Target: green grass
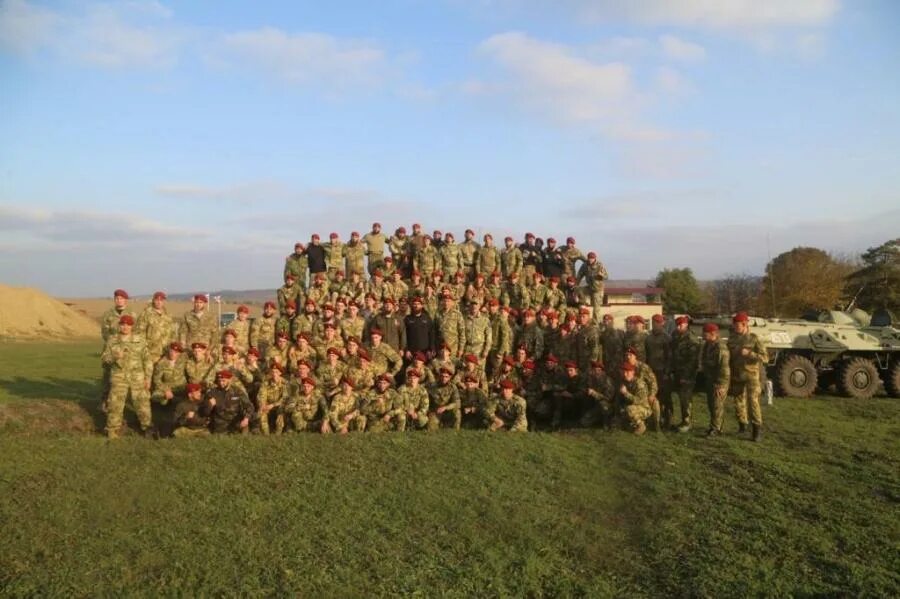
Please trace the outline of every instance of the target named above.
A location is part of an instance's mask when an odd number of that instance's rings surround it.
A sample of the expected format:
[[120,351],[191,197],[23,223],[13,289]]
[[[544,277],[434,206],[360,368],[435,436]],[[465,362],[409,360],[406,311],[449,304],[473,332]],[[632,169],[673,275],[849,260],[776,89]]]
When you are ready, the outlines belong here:
[[[260,437],[149,441],[133,436],[111,444],[84,429],[96,423],[97,345],[0,345],[0,579],[3,595],[240,594],[363,595],[378,594],[544,596],[711,596],[788,595],[897,596],[900,592],[900,402],[883,398],[862,402],[833,398],[779,401],[764,410],[768,428],[762,445],[736,438],[731,413],[726,437],[710,441],[698,434],[645,436],[587,431],[553,434],[491,435],[486,433]],[[695,405],[703,429],[707,418],[698,395]]]

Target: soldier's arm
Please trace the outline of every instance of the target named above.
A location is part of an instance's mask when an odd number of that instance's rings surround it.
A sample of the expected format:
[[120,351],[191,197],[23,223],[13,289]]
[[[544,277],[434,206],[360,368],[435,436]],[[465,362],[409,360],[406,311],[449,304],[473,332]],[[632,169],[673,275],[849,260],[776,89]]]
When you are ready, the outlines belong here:
[[728,387],[730,383],[730,366],[729,364],[730,354],[727,348],[722,344],[719,348],[718,365],[718,376],[716,377],[715,386]]
[[527,431],[527,427],[526,406],[524,402],[519,402],[515,420],[513,424],[510,428],[511,431]]
[[765,365],[768,361],[768,354],[765,346],[759,336],[754,335],[755,339],[754,344],[751,350],[751,355],[758,361]]
[[145,377],[145,384],[147,385],[148,389],[152,379],[154,363],[149,351],[145,343],[141,343],[141,360]]
[[544,338],[542,329],[537,329],[536,332],[534,348],[535,355],[531,357],[538,359],[543,356],[544,348]]
[[113,342],[108,339],[104,346],[104,348],[101,354],[101,359],[102,363],[107,365],[111,365],[116,362],[116,358],[117,359],[113,350]]
[[485,360],[487,357],[493,344],[493,335],[492,328],[490,325],[490,321],[486,323],[484,337],[484,342],[482,350],[480,357],[481,360]]
[[451,386],[450,400],[445,406],[445,410],[452,411],[457,411],[460,409],[461,405],[460,397],[458,388],[455,386]]

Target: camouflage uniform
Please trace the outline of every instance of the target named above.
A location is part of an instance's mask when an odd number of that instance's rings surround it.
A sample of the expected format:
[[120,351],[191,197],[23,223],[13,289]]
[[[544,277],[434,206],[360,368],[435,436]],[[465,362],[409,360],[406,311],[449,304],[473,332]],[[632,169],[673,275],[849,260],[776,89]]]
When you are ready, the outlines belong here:
[[137,415],[142,431],[151,427],[151,413],[149,388],[153,371],[153,361],[142,337],[134,334],[124,335],[118,334],[107,341],[101,355],[102,363],[109,366],[110,378],[110,388],[107,400],[107,415],[106,432],[108,437],[113,438],[117,437],[122,424],[125,405],[129,397],[132,409]]
[[620,390],[619,395],[624,406],[624,414],[630,425],[633,430],[639,430],[643,429],[644,421],[652,415],[652,411],[649,400],[650,394],[645,381],[636,376],[632,381],[625,381],[621,384],[625,389],[624,393]]
[[492,347],[492,330],[491,323],[487,318],[479,313],[473,316],[470,312],[464,319],[464,325],[465,331],[464,336],[465,340],[464,353],[477,355],[483,364],[485,362]]
[[624,344],[625,348],[633,347],[636,351],[637,358],[641,362],[646,362],[647,356],[647,347],[646,343],[648,334],[646,331],[630,330],[624,334]]
[[274,314],[268,317],[262,315],[255,319],[250,331],[250,345],[259,349],[260,353],[264,356],[266,354],[268,347],[275,343],[277,316]]
[[352,273],[356,273],[362,276],[365,272],[365,261],[366,249],[362,241],[356,241],[352,240],[346,244],[344,251],[345,255],[346,267],[345,275],[349,279]]
[[[184,367],[184,359],[170,360],[167,356],[158,361],[154,364],[151,392],[151,399],[161,405],[165,405],[183,396],[185,389],[186,382]],[[166,397],[166,392],[171,392],[174,396],[170,399]]]
[[[211,431],[216,434],[222,434],[232,432],[246,432],[240,426],[241,421],[246,418],[252,420],[254,413],[253,406],[246,393],[239,389],[233,389],[229,386],[228,390],[216,387],[209,390],[201,407],[201,415],[210,417]],[[210,399],[215,399],[216,403],[214,407],[210,405]]]
[[523,265],[523,258],[522,253],[518,247],[514,246],[510,248],[504,248],[501,252],[500,257],[501,273],[504,278],[508,278],[513,272],[520,276]]
[[486,415],[491,422],[496,418],[502,421],[500,428],[513,432],[527,432],[528,428],[527,413],[527,407],[525,399],[518,395],[514,395],[508,400],[499,395],[491,398],[486,409]]
[[489,401],[488,397],[484,390],[479,388],[469,389],[467,388],[459,392],[461,410],[461,417],[462,423],[469,427],[479,428],[484,427],[487,421],[487,415],[486,411],[488,407]]
[[328,279],[332,281],[334,280],[337,272],[344,270],[345,244],[333,238],[330,242],[322,245],[325,253],[325,257]]
[[259,390],[257,398],[257,414],[259,418],[260,433],[268,435],[270,431],[270,412],[275,415],[275,433],[281,433],[284,427],[284,419],[281,411],[290,389],[286,380],[282,378],[276,381],[269,376],[262,384]]
[[496,370],[503,357],[512,353],[513,337],[506,315],[502,312],[498,312],[490,316],[491,334],[491,349],[488,362],[492,371]]
[[557,311],[562,311],[566,305],[566,297],[564,291],[558,287],[548,286],[544,297],[543,304],[544,307]]
[[543,331],[535,322],[524,326],[521,330],[517,341],[515,345],[518,347],[524,345],[528,356],[539,360],[544,355],[543,338]]
[[365,425],[365,421],[361,419],[358,408],[359,402],[359,397],[355,392],[351,391],[347,392],[341,391],[333,397],[327,411],[327,420],[333,432],[337,432],[344,428],[348,430],[364,430]]
[[382,342],[379,346],[369,346],[368,351],[372,359],[373,371],[378,375],[387,373],[394,377],[399,373],[403,365],[402,359],[399,353],[386,343]]
[[365,245],[367,258],[368,262],[367,266],[367,270],[370,276],[374,273],[376,269],[383,268],[384,264],[384,249],[387,242],[386,236],[382,232],[375,233],[371,231],[362,237],[362,241]]
[[430,279],[435,271],[440,270],[441,261],[441,257],[438,250],[432,244],[427,244],[418,251],[416,258],[416,265],[423,278],[426,280]]
[[[119,334],[119,322],[121,317],[127,315],[131,316],[137,324],[138,320],[138,315],[131,309],[126,306],[122,309],[115,307],[111,308],[104,313],[101,318],[101,332],[102,340],[105,342]],[[137,332],[136,328],[133,332]]]
[[175,406],[173,422],[174,426],[173,436],[177,438],[198,437],[210,435],[208,419],[200,415],[202,401],[195,402],[187,398],[179,401]]
[[184,380],[188,383],[196,383],[208,388],[214,381],[215,375],[214,366],[214,362],[211,356],[205,354],[201,361],[198,361],[194,355],[191,355],[183,361],[184,375]]
[[450,348],[451,353],[457,356],[461,356],[466,343],[466,335],[464,318],[458,309],[454,307],[450,309],[439,313],[437,319],[437,328],[439,335],[438,344],[446,343]]
[[390,420],[386,423],[383,418],[391,413],[397,408],[397,404],[399,397],[394,389],[388,387],[382,392],[376,389],[371,391],[364,395],[360,402],[360,412],[361,430],[365,430],[371,432],[382,432],[393,428]]
[[575,335],[574,343],[575,347],[576,361],[581,372],[587,372],[592,361],[598,361],[602,360],[603,349],[602,347],[599,328],[593,323],[581,326]]
[[144,338],[151,358],[155,361],[164,356],[168,345],[176,339],[176,327],[174,319],[166,312],[165,308],[158,310],[151,305],[146,307],[136,321],[134,332]]
[[324,415],[327,410],[327,405],[324,395],[314,387],[309,394],[304,393],[301,385],[291,386],[289,394],[282,406],[281,410],[286,420],[291,422],[296,432],[304,432],[318,430],[319,426],[320,415]]
[[352,337],[362,341],[365,325],[365,319],[358,315],[354,318],[348,316],[340,321],[340,332],[342,337],[345,341]]
[[463,262],[463,258],[460,246],[453,242],[445,242],[439,251],[441,264],[440,268],[445,274],[445,280],[448,280],[455,275],[455,273],[461,271],[465,272],[465,267]]
[[250,342],[250,332],[252,324],[251,319],[242,320],[239,318],[229,323],[228,328],[235,332],[235,345],[243,354],[247,351],[251,345]]
[[298,254],[295,252],[286,258],[283,274],[285,275],[290,274],[294,276],[297,283],[301,288],[305,288],[307,284],[308,263],[308,259],[305,252]]
[[487,275],[499,269],[500,256],[499,251],[495,246],[482,246],[477,255],[475,264],[476,272]]
[[208,347],[213,347],[217,344],[218,338],[218,323],[215,316],[209,309],[205,309],[201,315],[191,311],[185,314],[179,329],[180,341],[184,347],[188,347],[195,342],[201,342],[207,344]]
[[607,368],[617,368],[623,363],[625,345],[624,332],[611,326],[606,326],[601,333],[601,339],[603,354],[603,361]]
[[500,299],[501,304],[518,310],[522,310],[528,307],[531,302],[529,291],[525,285],[519,282],[507,281],[502,288]]
[[[762,413],[759,399],[761,394],[760,367],[764,368],[768,360],[768,354],[764,345],[755,333],[749,332],[740,335],[732,331],[729,337],[727,344],[730,355],[730,369],[731,377],[729,395],[734,397],[736,414],[739,423],[744,427],[748,422],[748,403],[749,405],[749,422],[756,427],[762,427]],[[746,356],[742,355],[742,349],[747,349],[750,353]]]
[[[451,382],[444,384],[439,382],[429,386],[428,391],[430,402],[430,411],[428,415],[428,430],[438,430],[443,425],[452,425],[455,430],[460,430],[462,416],[460,406],[459,390],[456,385]],[[443,412],[439,414],[436,408],[444,408]]]
[[578,282],[585,281],[590,299],[590,303],[593,310],[593,317],[595,321],[600,321],[600,309],[603,304],[604,292],[604,282],[608,277],[608,273],[604,265],[598,259],[592,264],[588,261],[583,262],[576,277]]
[[471,279],[475,273],[475,266],[481,247],[474,239],[466,240],[459,245],[460,249],[461,259],[463,265],[463,269],[466,274],[467,278]]
[[724,341],[718,340],[713,342],[704,342],[701,351],[700,362],[705,384],[708,408],[710,413],[710,432],[721,433],[724,416],[724,402],[730,383],[729,350]]
[[[429,394],[423,386],[418,386],[414,388],[407,384],[401,387],[398,392],[398,402],[401,413],[396,415],[403,417],[398,418],[398,430],[403,431],[408,424],[415,428],[424,428],[428,425]],[[410,410],[415,412],[415,418],[409,414]]]
[[[679,399],[681,418],[681,426],[690,427],[692,420],[691,415],[692,409],[692,398],[695,388],[699,362],[699,354],[700,346],[696,339],[688,331],[682,332],[676,331],[672,334],[670,347],[671,365],[671,394],[677,394]],[[670,396],[669,403],[674,403]]]
[[285,314],[287,301],[293,301],[298,308],[303,306],[305,299],[303,289],[295,282],[291,284],[286,283],[277,290],[277,300],[278,312],[281,314]]
[[586,262],[586,256],[576,247],[571,247],[566,246],[561,248],[560,252],[564,260],[564,274],[566,277],[571,276],[575,276],[576,273],[575,268],[575,263],[578,261]]
[[674,410],[670,390],[670,382],[668,376],[671,369],[671,337],[661,329],[654,328],[646,338],[647,364],[653,372],[659,387],[656,396],[659,402],[663,427],[667,428],[671,427]]
[[593,372],[587,376],[586,382],[589,405],[581,421],[582,426],[590,427],[600,423],[606,427],[610,426],[614,413],[614,381],[604,372],[597,374]]
[[331,396],[339,390],[340,382],[343,377],[346,373],[346,365],[339,361],[337,363],[323,362],[316,368],[315,376],[326,396]]

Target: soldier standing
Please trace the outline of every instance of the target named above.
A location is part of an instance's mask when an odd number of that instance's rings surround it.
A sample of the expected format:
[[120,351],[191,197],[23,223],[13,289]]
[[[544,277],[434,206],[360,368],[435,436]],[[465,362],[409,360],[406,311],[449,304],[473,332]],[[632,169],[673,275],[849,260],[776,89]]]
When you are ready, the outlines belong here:
[[474,303],[469,305],[469,309],[464,321],[465,333],[465,340],[464,353],[477,355],[482,363],[486,363],[490,351],[492,347],[492,329],[491,324],[487,317],[482,315],[479,305]]
[[661,314],[657,314],[652,317],[652,329],[645,342],[646,350],[646,363],[654,373],[659,389],[656,395],[659,401],[661,413],[661,425],[664,430],[671,428],[674,409],[669,384],[669,375],[671,368],[671,339],[664,329],[665,318]]
[[595,252],[589,252],[586,261],[582,263],[576,278],[578,282],[584,281],[588,291],[591,305],[593,310],[595,323],[600,321],[600,309],[604,301],[604,282],[608,277],[608,273],[604,265],[598,261]]
[[729,350],[725,343],[719,339],[719,327],[714,323],[706,323],[703,328],[704,343],[701,350],[700,363],[704,378],[708,409],[710,414],[710,427],[707,436],[717,436],[721,434],[724,415],[724,404],[730,383]]
[[329,243],[323,246],[325,257],[327,276],[329,281],[334,281],[337,272],[344,270],[344,261],[345,245],[340,240],[338,233],[332,232],[329,237]]
[[296,242],[294,248],[294,253],[286,257],[283,275],[285,276],[289,274],[293,275],[297,283],[302,289],[306,289],[307,283],[308,259],[305,251],[305,247],[301,242]]
[[451,348],[451,352],[458,360],[462,357],[466,343],[464,318],[460,312],[455,306],[454,297],[449,293],[445,293],[442,298],[443,308],[439,313],[437,318],[438,338],[438,343],[445,343]]
[[731,386],[729,394],[734,397],[736,413],[739,424],[739,432],[745,432],[748,421],[748,406],[750,415],[749,420],[752,427],[752,441],[760,441],[762,432],[762,414],[759,399],[761,393],[760,368],[764,368],[768,360],[768,354],[764,345],[755,333],[749,332],[749,318],[746,312],[740,312],[733,317],[733,330],[728,340],[730,359]]
[[320,236],[314,233],[311,237],[310,243],[306,248],[305,253],[307,257],[307,261],[310,279],[314,279],[319,274],[324,274],[327,268],[326,261],[326,255],[324,247],[320,244]]
[[199,341],[210,347],[216,345],[218,341],[218,322],[215,315],[208,309],[208,298],[203,294],[196,294],[193,298],[193,310],[184,315],[179,331],[180,342],[185,347]]
[[472,280],[476,272],[476,263],[481,247],[474,239],[474,231],[468,228],[465,232],[465,237],[464,241],[460,246],[461,258],[464,271],[468,280]]
[[578,272],[575,267],[577,261],[585,262],[586,259],[583,253],[576,247],[574,237],[568,237],[566,241],[566,246],[562,249],[561,253],[564,259],[564,274],[566,277],[573,276]]
[[445,235],[445,240],[439,251],[440,252],[441,264],[440,269],[444,272],[446,281],[450,281],[451,277],[455,277],[456,273],[461,272],[467,277],[469,277],[463,262],[461,247],[455,243],[455,238],[453,234],[449,232]]
[[346,271],[346,277],[349,279],[354,272],[361,276],[365,273],[365,258],[367,250],[365,244],[361,241],[359,232],[352,231],[350,240],[345,247]]
[[277,319],[275,302],[267,301],[264,305],[263,314],[252,323],[250,334],[250,345],[257,348],[264,357],[269,347],[275,340]]
[[249,308],[245,305],[241,305],[237,308],[236,319],[229,324],[230,329],[234,331],[235,335],[235,345],[240,351],[245,353],[250,347],[249,337],[250,339],[251,322],[249,318]]
[[499,274],[500,262],[499,250],[494,246],[492,234],[484,234],[483,240],[483,244],[477,254],[476,261],[476,273],[492,273],[496,270]]
[[363,236],[362,240],[365,245],[367,260],[367,269],[370,277],[376,269],[384,268],[384,249],[387,242],[387,238],[381,231],[381,224],[377,222],[372,224],[372,230]]
[[523,276],[526,283],[531,286],[534,274],[538,272],[542,272],[542,253],[535,243],[535,237],[531,232],[525,234],[525,242],[518,247],[522,255],[523,267]]
[[153,295],[150,305],[146,307],[136,321],[135,332],[144,338],[152,359],[156,361],[164,355],[168,346],[175,338],[175,320],[166,312],[165,304],[167,297],[163,291],[157,291]]
[[143,338],[132,333],[135,320],[132,315],[126,314],[120,317],[118,334],[108,339],[101,355],[102,363],[109,367],[110,379],[110,388],[107,403],[106,435],[110,439],[118,438],[123,419],[125,405],[129,398],[132,410],[136,413],[142,432],[147,436],[152,436],[151,421],[150,392],[153,369],[153,362]]
[[[122,316],[129,315],[136,320],[137,316],[132,310],[127,307],[129,299],[129,295],[124,289],[116,289],[113,296],[114,302],[114,306],[105,312],[101,318],[101,335],[104,342],[106,342],[117,335],[119,331],[119,321]],[[102,409],[106,411],[106,403],[110,388],[110,365],[102,363],[102,386],[101,395]]]
[[501,274],[508,279],[513,272],[520,276],[523,266],[523,256],[521,250],[515,245],[512,237],[508,236],[504,239],[505,247],[500,253]]
[[[671,362],[671,394],[677,394],[680,406],[681,420],[677,430],[682,433],[690,431],[692,420],[692,397],[694,392],[699,362],[699,344],[689,332],[689,318],[685,316],[680,316],[675,319],[676,329],[671,338],[670,352]],[[669,402],[674,403],[670,397]]]
[[544,248],[542,256],[543,272],[546,278],[556,277],[560,281],[565,273],[565,257],[561,251],[556,245],[556,239],[551,237],[547,239],[547,246]]

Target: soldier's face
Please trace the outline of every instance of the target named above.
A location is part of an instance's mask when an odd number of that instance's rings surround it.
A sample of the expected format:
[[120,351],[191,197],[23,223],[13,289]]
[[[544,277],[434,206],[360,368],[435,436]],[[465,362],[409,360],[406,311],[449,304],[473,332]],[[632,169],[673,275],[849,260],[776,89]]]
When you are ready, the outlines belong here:
[[687,331],[688,327],[688,323],[684,322],[686,323],[680,323],[676,325],[676,328],[678,332],[683,333]]
[[603,321],[604,325],[608,327],[613,327],[614,323],[614,322],[613,318],[604,318]]
[[507,387],[503,387],[501,390],[502,397],[507,400],[511,399],[511,398],[513,394],[513,389]]
[[567,374],[569,378],[574,378],[577,374],[577,369],[573,368],[567,368]]
[[116,295],[114,298],[114,303],[117,308],[124,308],[127,304],[128,300],[125,297]]
[[246,321],[249,315],[247,312],[242,311],[237,313],[237,319],[242,322]]
[[663,323],[661,322],[653,321],[652,328],[656,331],[661,331],[663,328]]
[[736,333],[741,334],[747,333],[749,328],[748,323],[742,321],[740,322],[734,323],[734,326]]
[[512,248],[513,244],[513,242],[514,241],[506,239],[508,240],[505,240],[505,245],[507,249],[508,249]]
[[193,349],[193,353],[194,357],[198,360],[202,360],[205,355],[206,350],[205,349],[205,348],[200,347],[196,347],[194,348]]
[[626,358],[626,362],[633,365],[637,363],[637,357],[635,354],[631,353],[626,353],[625,358]]
[[374,225],[373,223],[372,231],[377,234],[378,233],[380,233],[381,229],[381,228],[380,224],[375,223]]
[[181,353],[182,352],[176,351],[178,350],[169,349],[168,353],[168,357],[170,361],[175,361],[180,357]]
[[196,403],[200,401],[201,399],[201,392],[202,391],[198,390],[197,391],[193,391],[188,394],[188,398],[193,402]]
[[444,385],[448,384],[451,378],[451,374],[442,371],[441,376],[441,381]]
[[198,313],[203,311],[205,309],[206,303],[202,301],[197,300],[193,302],[193,310]]
[[153,300],[153,307],[158,310],[160,310],[164,307],[165,300],[160,297],[155,297]]
[[230,386],[231,382],[231,378],[229,377],[218,377],[217,380],[217,385],[222,389],[226,389]]
[[303,382],[302,387],[304,394],[309,395],[312,391],[314,387],[308,383],[304,383]]
[[264,315],[268,317],[272,315],[274,312],[274,308],[272,308],[272,307],[268,305],[264,307]]
[[125,323],[121,323],[120,325],[119,323],[119,332],[124,335],[127,335],[131,333],[133,326]]
[[474,233],[472,232],[466,232],[465,235],[465,240],[468,241],[472,240],[474,237]]
[[580,313],[579,316],[579,320],[580,324],[584,326],[588,324],[591,316],[585,313]]

